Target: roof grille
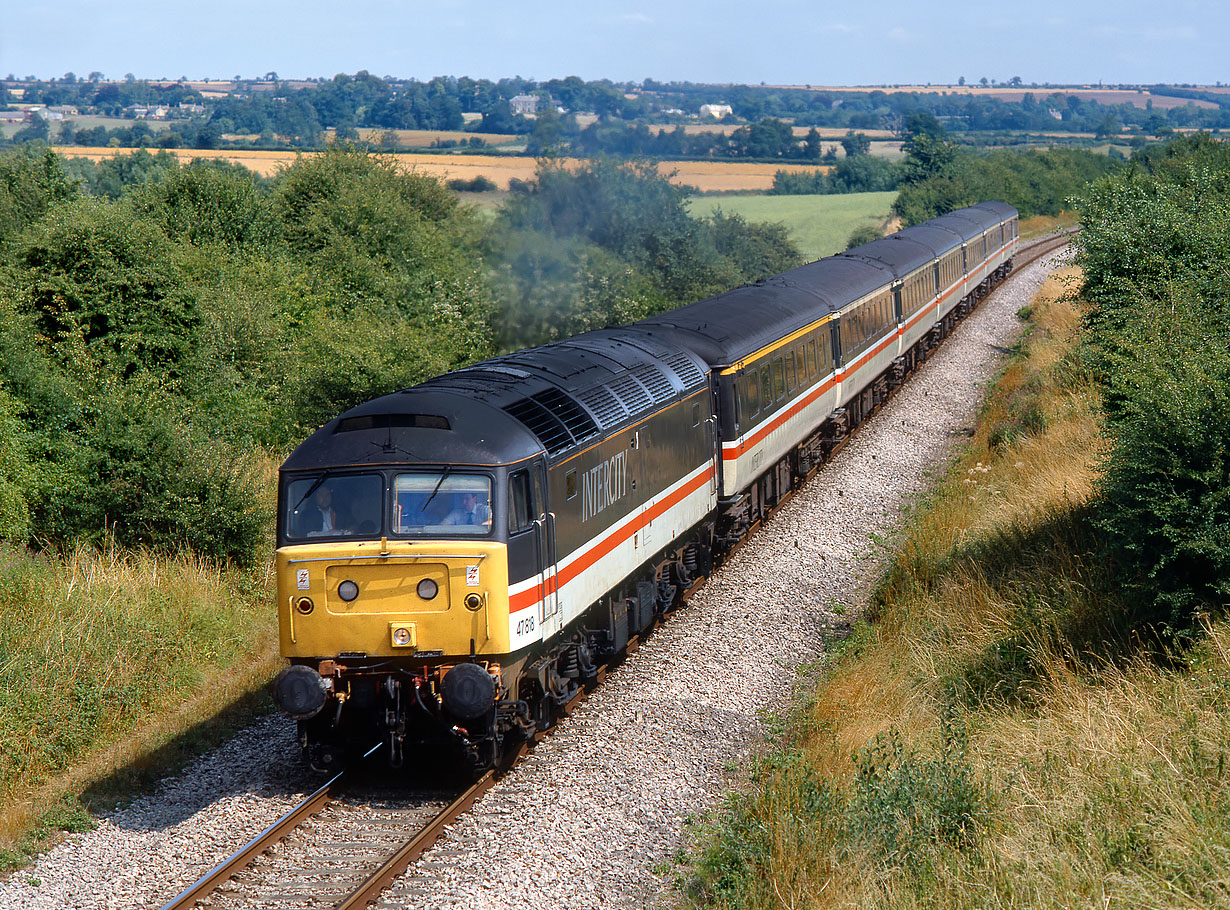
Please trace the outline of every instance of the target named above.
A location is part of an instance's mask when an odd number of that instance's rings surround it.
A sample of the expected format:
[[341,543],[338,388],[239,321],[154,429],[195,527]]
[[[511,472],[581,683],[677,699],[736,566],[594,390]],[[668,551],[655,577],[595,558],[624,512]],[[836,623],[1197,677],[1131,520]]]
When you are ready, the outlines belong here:
[[646,363],[632,370],[634,376],[646,386],[655,403],[660,403],[672,399],[676,393],[672,384],[665,374],[654,364]]
[[557,389],[549,388],[534,395],[533,399],[544,407],[562,422],[575,441],[582,440],[598,433],[598,427],[588,413],[581,408],[571,397]]
[[619,398],[630,415],[638,413],[650,407],[652,402],[644,387],[631,376],[623,376],[610,383],[609,388]]
[[580,401],[597,415],[600,424],[604,427],[609,427],[624,419],[627,415],[626,410],[609,388],[600,385],[591,388],[578,395]]
[[502,409],[525,425],[540,441],[549,453],[555,453],[571,446],[574,440],[562,421],[541,404],[530,398],[524,398],[506,406]]
[[697,385],[703,382],[704,375],[691,359],[681,352],[677,352],[665,358],[664,362],[670,367],[683,382],[687,386]]

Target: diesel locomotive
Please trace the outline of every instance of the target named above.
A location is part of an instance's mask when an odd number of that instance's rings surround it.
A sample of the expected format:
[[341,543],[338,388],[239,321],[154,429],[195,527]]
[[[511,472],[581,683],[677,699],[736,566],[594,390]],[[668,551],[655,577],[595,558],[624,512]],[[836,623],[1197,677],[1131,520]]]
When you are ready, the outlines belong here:
[[619,653],[716,563],[790,490],[816,469],[1010,269],[1018,240],[1018,212],[1007,204],[990,202],[968,207],[855,249],[630,325],[596,331],[473,365],[355,407],[322,427],[291,454],[280,470],[276,558],[281,652],[291,662],[275,682],[275,700],[298,724],[300,742],[312,765],[326,769],[380,739],[393,766],[419,754],[450,755],[474,770],[490,767],[510,748],[551,725],[600,663]]

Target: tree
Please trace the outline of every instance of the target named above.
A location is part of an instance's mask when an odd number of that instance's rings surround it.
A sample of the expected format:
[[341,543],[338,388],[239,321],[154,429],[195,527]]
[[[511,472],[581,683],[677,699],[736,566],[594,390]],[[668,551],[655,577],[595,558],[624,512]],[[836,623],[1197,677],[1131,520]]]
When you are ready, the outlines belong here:
[[870,140],[864,133],[851,131],[840,141],[846,153],[847,157],[853,157],[859,155],[864,155],[870,153]]

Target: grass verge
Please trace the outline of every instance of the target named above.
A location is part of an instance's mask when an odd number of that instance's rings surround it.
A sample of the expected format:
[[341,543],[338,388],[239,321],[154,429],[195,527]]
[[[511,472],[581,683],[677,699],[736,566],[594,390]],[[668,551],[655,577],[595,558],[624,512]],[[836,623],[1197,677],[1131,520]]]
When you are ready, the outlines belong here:
[[90,824],[87,811],[122,798],[177,766],[266,706],[261,689],[277,670],[276,627],[269,605],[272,580],[265,571],[242,572],[188,556],[171,558],[111,548],[100,551],[84,547],[59,557],[7,545],[0,549],[0,670],[6,683],[0,690],[0,868],[16,868],[62,830],[77,830]]
[[680,876],[686,902],[707,907],[935,907],[942,908],[1193,907],[1230,906],[1230,777],[1230,623],[1206,621],[1204,638],[1187,653],[1170,653],[1136,625],[1108,592],[1111,568],[1099,559],[1086,515],[1102,451],[1096,388],[1085,379],[1078,355],[1079,314],[1054,281],[1027,311],[1033,329],[988,398],[977,433],[951,473],[916,514],[863,622],[831,663],[813,698],[798,710],[784,742],[756,766],[752,780],[699,835],[699,846]]

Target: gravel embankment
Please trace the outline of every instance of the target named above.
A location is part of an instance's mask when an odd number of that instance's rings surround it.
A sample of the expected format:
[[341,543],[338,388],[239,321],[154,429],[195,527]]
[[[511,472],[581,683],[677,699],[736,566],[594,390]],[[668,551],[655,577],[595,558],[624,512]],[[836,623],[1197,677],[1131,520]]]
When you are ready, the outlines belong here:
[[[842,632],[883,566],[884,549],[875,542],[898,527],[903,506],[914,500],[972,427],[983,391],[1023,324],[1015,317],[1056,264],[1053,255],[1024,269],[969,317],[912,379],[789,504],[549,739],[448,831],[444,839],[386,894],[384,906],[492,908],[640,908],[660,902],[669,880],[653,871],[685,844],[685,821],[718,805],[744,761],[762,742],[766,712],[786,708],[796,681],[796,668],[822,655],[826,639]],[[295,768],[291,724],[273,717],[250,729],[138,802],[101,819],[97,830],[72,837],[37,862],[0,883],[0,908],[110,908],[158,906],[274,819],[318,780]]]

